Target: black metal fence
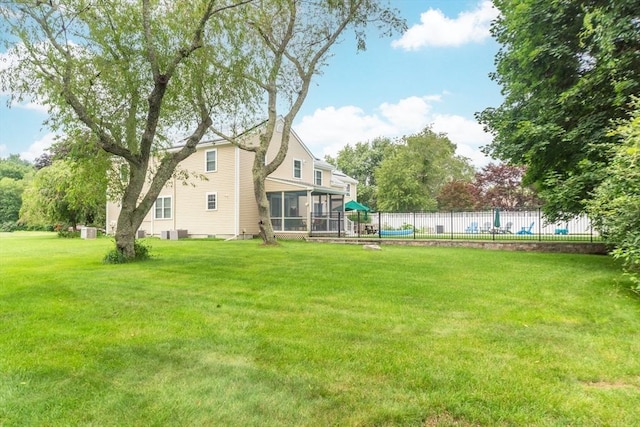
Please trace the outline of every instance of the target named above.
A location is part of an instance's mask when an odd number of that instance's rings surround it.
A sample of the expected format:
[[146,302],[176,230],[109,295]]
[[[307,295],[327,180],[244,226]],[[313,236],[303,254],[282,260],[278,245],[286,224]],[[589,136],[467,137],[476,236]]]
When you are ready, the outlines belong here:
[[595,230],[587,216],[579,216],[565,222],[552,222],[546,220],[541,210],[515,211],[493,209],[484,211],[468,212],[443,212],[427,213],[423,212],[397,213],[378,212],[374,213],[356,212],[350,213],[336,212],[321,215],[313,214],[311,236],[366,237],[385,239],[426,239],[493,240],[588,241],[592,242],[601,240],[599,233]]

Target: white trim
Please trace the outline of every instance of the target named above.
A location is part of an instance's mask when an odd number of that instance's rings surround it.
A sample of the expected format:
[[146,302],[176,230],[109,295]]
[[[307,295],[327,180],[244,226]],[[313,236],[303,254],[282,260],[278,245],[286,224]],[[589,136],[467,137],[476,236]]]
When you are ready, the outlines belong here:
[[[217,148],[212,148],[214,149],[209,149],[204,151],[204,169],[205,173],[212,173],[217,172],[218,157]],[[216,153],[215,154],[215,158],[214,162],[215,162],[214,166],[215,166],[213,170],[208,170],[208,153],[212,152]]]
[[240,148],[237,146],[235,146],[235,171],[234,169],[235,176],[234,185],[235,183],[234,195],[235,199],[234,214],[234,222],[235,234],[238,235],[240,234],[240,217],[240,171]]
[[[218,209],[218,193],[216,192],[208,192],[206,193],[205,202],[205,210],[210,212],[213,211],[217,211]],[[210,208],[209,205],[209,196],[213,196],[212,195],[214,196],[215,206],[214,208]]]
[[[173,196],[171,195],[159,195],[154,203],[153,208],[153,216],[154,220],[172,220],[173,218]],[[158,199],[163,199],[163,203],[162,208],[163,216],[160,218],[157,217],[157,207]],[[164,199],[169,199],[170,216],[168,217],[164,217],[165,204]]]

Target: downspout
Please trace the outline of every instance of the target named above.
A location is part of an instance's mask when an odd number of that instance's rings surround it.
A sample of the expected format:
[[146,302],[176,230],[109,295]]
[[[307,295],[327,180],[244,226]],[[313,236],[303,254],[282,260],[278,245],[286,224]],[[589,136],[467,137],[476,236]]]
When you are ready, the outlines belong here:
[[235,171],[234,196],[235,200],[234,207],[234,231],[236,239],[240,233],[239,227],[240,229],[239,218],[240,210],[239,206],[240,200],[240,162],[240,148],[235,145]]
[[173,211],[172,220],[173,225],[172,230],[177,230],[176,224],[177,222],[177,207],[178,207],[176,195],[176,184],[177,184],[175,176],[173,178],[172,191],[173,189],[172,196],[172,201],[173,205],[172,210]]
[[107,199],[107,203],[105,205],[105,234],[109,234],[109,202]]
[[307,188],[307,192],[306,215],[307,217],[306,222],[307,228],[306,232],[310,237],[312,230],[312,215],[313,203],[312,194],[313,188],[311,187]]

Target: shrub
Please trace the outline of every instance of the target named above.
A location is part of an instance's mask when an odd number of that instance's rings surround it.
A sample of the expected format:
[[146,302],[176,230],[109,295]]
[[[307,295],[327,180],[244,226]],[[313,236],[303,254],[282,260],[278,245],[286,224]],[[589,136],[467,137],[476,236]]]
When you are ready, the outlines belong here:
[[360,213],[359,217],[357,213],[355,213],[355,214],[351,213],[353,214],[348,214],[347,217],[350,221],[354,222],[365,223],[367,224],[372,222],[372,216],[371,214],[367,214],[361,213]]
[[59,230],[58,233],[58,237],[61,238],[79,238],[80,236],[80,232],[78,231],[63,230]]
[[8,221],[6,222],[0,223],[0,232],[12,232],[18,230],[19,228],[18,224],[16,222]]
[[621,144],[612,148],[613,158],[606,171],[607,177],[596,190],[594,199],[590,202],[589,207],[590,212],[598,229],[602,231],[608,241],[616,246],[612,254],[616,259],[622,260],[625,271],[633,282],[636,290],[640,292],[640,101],[636,101],[636,109],[631,120],[620,125],[616,132],[621,138]]
[[151,248],[144,243],[140,241],[135,241],[134,244],[135,257],[132,259],[127,258],[117,247],[108,252],[105,256],[103,260],[104,264],[121,264],[130,262],[141,261],[146,260],[150,258],[150,250]]

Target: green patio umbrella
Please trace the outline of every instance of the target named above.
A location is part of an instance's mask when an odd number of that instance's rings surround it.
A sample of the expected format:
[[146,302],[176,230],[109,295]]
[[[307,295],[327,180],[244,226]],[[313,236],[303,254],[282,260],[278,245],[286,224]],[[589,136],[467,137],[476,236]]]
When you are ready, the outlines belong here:
[[370,208],[357,202],[358,201],[351,201],[347,202],[344,206],[345,211],[360,211],[364,212],[364,220],[368,220],[368,213],[370,210]]
[[500,209],[498,208],[497,207],[494,211],[494,219],[493,224],[494,228],[498,229],[501,227],[500,216]]
[[345,211],[354,211],[352,210],[358,211],[369,212],[370,208],[357,202],[358,201],[351,201],[347,202],[344,206]]

